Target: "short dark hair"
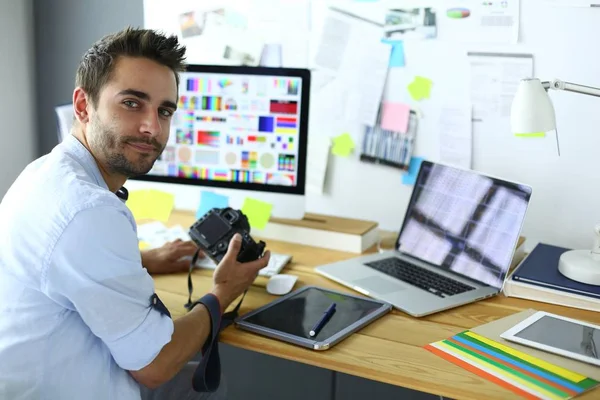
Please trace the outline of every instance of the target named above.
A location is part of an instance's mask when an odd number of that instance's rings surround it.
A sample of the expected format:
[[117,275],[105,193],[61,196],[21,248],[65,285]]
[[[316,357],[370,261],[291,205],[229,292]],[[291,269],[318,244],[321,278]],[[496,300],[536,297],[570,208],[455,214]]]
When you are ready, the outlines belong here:
[[75,85],[82,88],[90,97],[93,105],[97,104],[100,91],[109,79],[115,64],[119,57],[144,57],[168,67],[174,72],[177,84],[179,87],[179,73],[185,69],[185,54],[186,48],[178,42],[177,35],[167,36],[150,29],[136,29],[128,27],[121,31],[105,36],[95,43],[83,56],[77,69]]

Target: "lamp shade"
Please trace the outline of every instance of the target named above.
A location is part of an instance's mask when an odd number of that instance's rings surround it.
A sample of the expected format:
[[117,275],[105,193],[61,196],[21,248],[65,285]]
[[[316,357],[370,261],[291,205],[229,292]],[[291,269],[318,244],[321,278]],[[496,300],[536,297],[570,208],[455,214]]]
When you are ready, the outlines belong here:
[[551,131],[556,129],[555,111],[550,98],[539,79],[522,79],[521,80],[511,106],[511,130],[514,135],[539,133]]

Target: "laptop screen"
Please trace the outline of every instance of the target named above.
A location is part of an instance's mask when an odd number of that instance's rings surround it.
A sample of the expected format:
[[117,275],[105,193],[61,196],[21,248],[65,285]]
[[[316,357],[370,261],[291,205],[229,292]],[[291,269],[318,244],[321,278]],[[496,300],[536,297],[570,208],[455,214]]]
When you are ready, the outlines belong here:
[[460,169],[424,161],[421,167],[398,239],[397,248],[401,252],[439,267],[450,270],[488,285],[501,288],[511,263],[531,195],[531,187],[490,177],[474,171]]

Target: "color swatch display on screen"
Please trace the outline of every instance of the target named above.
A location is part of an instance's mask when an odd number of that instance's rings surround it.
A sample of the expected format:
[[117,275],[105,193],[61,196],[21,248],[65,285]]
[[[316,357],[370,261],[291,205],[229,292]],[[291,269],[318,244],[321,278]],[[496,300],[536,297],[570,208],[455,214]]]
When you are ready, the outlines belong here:
[[297,166],[299,143],[302,79],[293,77],[183,72],[181,76],[179,91],[178,109],[172,119],[171,134],[167,147],[155,164],[151,174],[195,179],[294,186],[297,181]]

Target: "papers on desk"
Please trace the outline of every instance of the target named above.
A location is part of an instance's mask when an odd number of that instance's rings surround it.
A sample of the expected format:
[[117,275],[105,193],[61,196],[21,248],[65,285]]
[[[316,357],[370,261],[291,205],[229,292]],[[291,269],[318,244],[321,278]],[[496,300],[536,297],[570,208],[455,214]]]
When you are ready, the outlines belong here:
[[137,227],[137,231],[140,250],[154,249],[162,246],[167,243],[180,239],[184,241],[192,240],[189,235],[182,226],[178,225],[168,228],[162,222],[157,221],[149,223],[142,224]]

